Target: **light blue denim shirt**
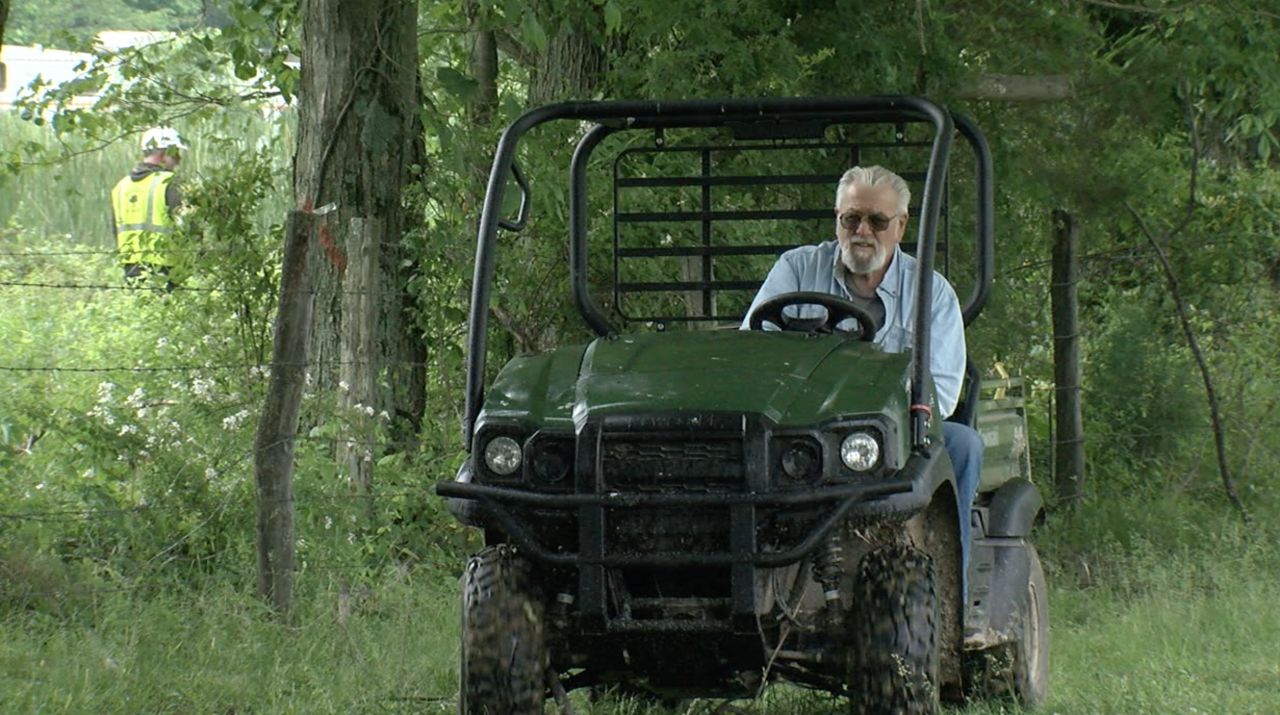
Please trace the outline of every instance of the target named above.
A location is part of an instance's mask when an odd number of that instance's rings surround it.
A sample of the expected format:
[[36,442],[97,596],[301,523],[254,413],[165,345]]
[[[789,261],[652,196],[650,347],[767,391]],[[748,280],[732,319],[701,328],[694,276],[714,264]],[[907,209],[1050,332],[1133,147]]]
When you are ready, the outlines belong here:
[[[950,416],[957,404],[966,364],[966,350],[963,320],[958,299],[949,281],[935,272],[932,288],[933,303],[930,354],[930,366],[942,419]],[[783,254],[772,268],[752,303],[741,329],[748,329],[750,316],[757,306],[769,298],[783,293],[799,291],[825,292],[848,299],[850,295],[844,281],[845,267],[839,260],[838,241],[830,240],[820,244],[798,247]],[[885,322],[874,338],[874,343],[887,352],[908,352],[913,341],[917,269],[917,260],[895,247],[889,268],[876,291],[885,308]],[[806,307],[800,310],[801,316],[821,315],[821,308]]]

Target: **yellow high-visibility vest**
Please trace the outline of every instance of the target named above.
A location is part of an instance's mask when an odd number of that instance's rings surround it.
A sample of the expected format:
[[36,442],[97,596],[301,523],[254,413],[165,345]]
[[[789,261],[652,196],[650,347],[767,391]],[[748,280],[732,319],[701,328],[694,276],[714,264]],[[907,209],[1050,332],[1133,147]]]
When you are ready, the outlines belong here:
[[122,264],[140,263],[161,266],[175,266],[183,262],[182,256],[164,252],[173,248],[171,236],[175,231],[175,224],[166,204],[166,190],[174,174],[168,171],[156,171],[136,182],[128,176],[118,182],[112,191],[112,204],[115,217],[117,245]]

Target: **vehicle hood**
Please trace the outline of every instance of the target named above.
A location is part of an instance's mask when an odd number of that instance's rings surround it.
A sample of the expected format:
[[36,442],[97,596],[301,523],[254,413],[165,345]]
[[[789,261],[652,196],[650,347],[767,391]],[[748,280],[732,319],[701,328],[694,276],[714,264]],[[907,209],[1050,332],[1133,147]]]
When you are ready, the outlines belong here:
[[808,425],[843,416],[901,409],[906,403],[910,356],[886,353],[872,344],[834,336],[808,336],[796,333],[727,330],[723,331],[630,335],[561,348],[546,354],[515,359],[503,368],[488,394],[478,422],[517,420],[536,427],[579,428],[587,421],[613,414],[710,411],[761,414],[777,425]]

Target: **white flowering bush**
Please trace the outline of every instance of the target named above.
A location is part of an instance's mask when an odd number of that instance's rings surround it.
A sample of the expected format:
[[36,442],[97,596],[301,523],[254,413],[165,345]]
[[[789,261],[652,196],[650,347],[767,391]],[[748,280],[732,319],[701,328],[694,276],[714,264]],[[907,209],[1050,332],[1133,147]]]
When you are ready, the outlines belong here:
[[[4,329],[25,337],[0,348],[0,367],[33,369],[8,371],[1,390],[4,407],[0,469],[7,475],[0,498],[0,511],[22,516],[22,534],[65,557],[121,564],[146,564],[165,549],[164,562],[199,561],[226,547],[225,532],[238,529],[252,516],[251,443],[254,416],[262,400],[264,381],[243,368],[228,368],[244,361],[229,322],[203,314],[203,305],[185,295],[86,289],[78,294],[68,291],[7,298],[15,310],[3,312]],[[118,280],[109,262],[95,273],[71,278],[87,285],[110,285]],[[31,267],[34,276],[53,269],[41,265]],[[50,275],[44,282],[67,281],[67,276]]]

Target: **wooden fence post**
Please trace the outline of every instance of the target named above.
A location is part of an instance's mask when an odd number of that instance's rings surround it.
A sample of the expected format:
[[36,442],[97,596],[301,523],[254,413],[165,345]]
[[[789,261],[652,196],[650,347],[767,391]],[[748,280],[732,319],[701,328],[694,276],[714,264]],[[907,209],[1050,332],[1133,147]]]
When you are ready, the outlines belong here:
[[287,220],[279,308],[274,326],[272,363],[266,398],[255,442],[254,456],[257,499],[257,595],[272,606],[279,617],[287,617],[292,603],[295,555],[292,485],[294,444],[301,402],[306,380],[307,354],[313,307],[306,259],[316,215],[305,211],[291,211]]
[[1078,224],[1071,213],[1056,209],[1053,213],[1054,231],[1051,279],[1051,308],[1054,340],[1055,416],[1056,433],[1053,445],[1055,491],[1060,502],[1068,504],[1083,497],[1086,471],[1081,406],[1081,372],[1079,348],[1077,283],[1078,279],[1077,250]]

